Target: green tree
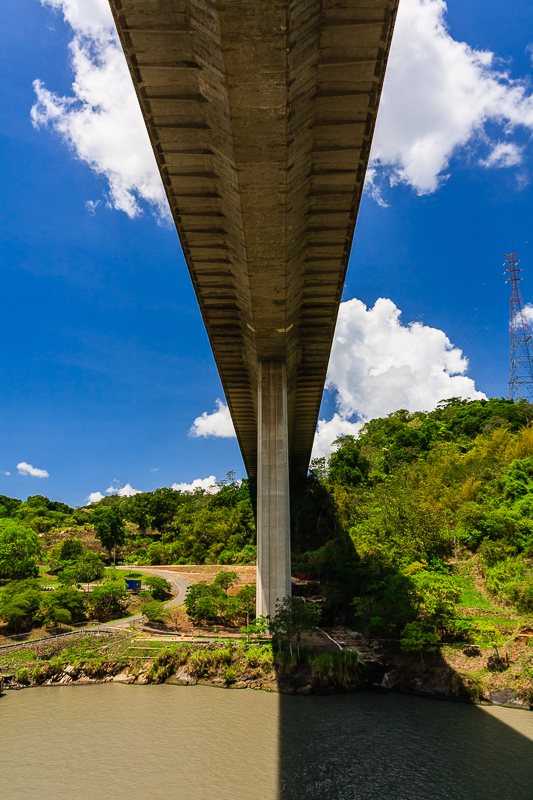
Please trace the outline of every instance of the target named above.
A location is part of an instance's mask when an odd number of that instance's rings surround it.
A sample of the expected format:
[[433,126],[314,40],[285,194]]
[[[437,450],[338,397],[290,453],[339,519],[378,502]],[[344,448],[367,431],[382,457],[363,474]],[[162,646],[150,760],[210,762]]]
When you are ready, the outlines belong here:
[[292,646],[293,639],[296,639],[298,659],[299,658],[301,637],[303,633],[315,631],[321,615],[321,608],[312,601],[306,602],[303,598],[287,596],[276,600],[276,613],[270,621],[270,632],[279,640],[284,639],[288,641],[291,657],[293,653]]
[[60,583],[67,585],[80,585],[84,583],[87,584],[87,593],[89,590],[89,585],[92,581],[101,580],[105,573],[105,567],[100,558],[96,553],[86,551],[81,557],[72,563],[68,564],[65,568],[58,573],[58,579]]
[[91,518],[91,522],[94,526],[97,537],[105,548],[110,552],[114,550],[114,563],[116,563],[116,547],[124,545],[125,539],[125,525],[123,516],[118,503],[111,506],[99,506],[94,512]]
[[239,611],[239,604],[236,597],[229,596],[220,585],[214,582],[210,584],[203,581],[188,587],[185,599],[185,604],[188,616],[195,623],[221,623],[232,624]]
[[246,615],[246,626],[249,626],[250,619],[250,615],[254,614],[256,603],[256,587],[252,584],[247,584],[237,591],[236,599],[239,605],[240,612]]
[[119,618],[125,613],[128,596],[127,592],[123,583],[108,583],[95,587],[92,591],[89,598],[89,607],[98,620],[104,621]]
[[73,619],[77,620],[83,618],[85,610],[85,598],[79,591],[72,587],[63,586],[51,593],[43,593],[40,611],[44,622],[49,625],[60,624],[69,624]]
[[158,576],[151,575],[143,576],[143,582],[145,585],[150,587],[150,593],[155,601],[161,601],[168,598],[172,591],[172,586],[170,582]]
[[214,585],[219,587],[227,594],[229,589],[238,581],[238,576],[236,572],[228,570],[221,570],[216,576],[213,581]]
[[38,536],[35,532],[21,522],[11,519],[0,519],[0,578],[15,580],[20,580],[27,577],[36,577],[38,573],[36,559],[41,550]]
[[474,633],[474,643],[484,648],[489,647],[494,649],[497,659],[500,660],[500,654],[499,649],[504,645],[504,639],[501,633],[492,622],[482,620],[476,623],[476,630]]
[[270,629],[271,620],[269,616],[262,616],[254,618],[250,624],[241,628],[242,633],[246,635],[248,642],[251,636],[261,637],[267,631]]
[[400,646],[403,651],[417,651],[420,656],[423,668],[425,668],[423,657],[423,652],[435,651],[440,640],[439,636],[425,628],[421,622],[414,621],[407,624],[402,631],[400,641]]
[[366,481],[370,470],[370,462],[361,452],[361,444],[353,436],[345,435],[335,442],[340,446],[333,454],[330,459],[329,466],[329,476],[331,481],[352,486],[358,486]]
[[32,578],[20,581],[14,581],[7,584],[2,591],[0,597],[0,616],[12,631],[27,631],[31,629],[35,617],[39,609],[42,595],[38,581]]

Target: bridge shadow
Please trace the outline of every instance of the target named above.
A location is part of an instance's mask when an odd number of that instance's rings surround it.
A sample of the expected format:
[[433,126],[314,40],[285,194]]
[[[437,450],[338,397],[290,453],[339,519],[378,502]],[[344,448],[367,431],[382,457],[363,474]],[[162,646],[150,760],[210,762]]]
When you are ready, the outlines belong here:
[[525,800],[533,795],[533,714],[518,710],[443,702],[397,694],[380,695],[373,692],[361,692],[356,694],[328,696],[279,696],[279,800],[418,800]]
[[[367,691],[326,696],[279,695],[279,800],[473,800],[524,800],[533,796],[533,714],[519,710],[429,699],[397,693],[381,694]],[[353,597],[360,598],[357,629],[370,634],[372,617],[380,616],[394,639],[405,623],[414,618],[409,589],[410,579],[391,567],[384,568],[379,559],[361,559],[336,514],[335,507],[318,481],[308,480],[293,486],[292,521],[293,570],[319,583],[327,599],[322,617],[324,625],[353,622]],[[429,684],[461,684],[462,678],[437,654],[429,655],[423,675],[415,666],[404,677],[422,680]],[[371,636],[384,636],[376,630]]]

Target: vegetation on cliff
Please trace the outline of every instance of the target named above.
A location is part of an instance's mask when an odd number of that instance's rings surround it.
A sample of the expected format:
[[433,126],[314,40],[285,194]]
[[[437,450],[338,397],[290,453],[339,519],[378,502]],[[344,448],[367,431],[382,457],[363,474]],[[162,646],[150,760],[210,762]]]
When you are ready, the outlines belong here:
[[365,424],[358,438],[343,436],[328,464],[323,459],[313,463],[310,475],[293,507],[297,570],[319,581],[326,597],[325,620],[343,619],[375,636],[403,638],[405,648],[427,650],[440,641],[473,641],[477,631],[476,608],[484,615],[504,609],[533,616],[533,429],[529,427],[533,406],[498,399],[469,402],[455,398],[441,403],[435,411],[427,414],[401,411]]

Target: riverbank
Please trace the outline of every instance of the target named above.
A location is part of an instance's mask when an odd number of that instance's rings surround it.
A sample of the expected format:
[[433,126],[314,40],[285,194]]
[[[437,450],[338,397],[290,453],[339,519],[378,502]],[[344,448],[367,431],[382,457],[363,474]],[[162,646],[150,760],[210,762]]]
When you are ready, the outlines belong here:
[[[465,655],[466,647],[450,645],[439,652],[426,655],[424,665],[418,655],[394,653],[390,642],[385,650],[383,643],[352,640],[342,651],[335,645],[329,650],[317,653],[303,651],[300,658],[285,652],[274,653],[270,642],[246,642],[242,640],[218,640],[207,642],[171,642],[142,638],[130,632],[101,631],[51,642],[28,643],[0,654],[0,675],[4,676],[4,689],[19,689],[32,686],[71,685],[112,682],[141,685],[165,683],[179,685],[208,685],[223,688],[264,690],[286,694],[315,695],[346,693],[368,690],[413,694],[430,698],[529,709],[533,706],[532,681],[524,656],[509,658],[500,672],[487,669],[487,656],[478,652]],[[528,646],[519,641],[515,649],[528,651]]]

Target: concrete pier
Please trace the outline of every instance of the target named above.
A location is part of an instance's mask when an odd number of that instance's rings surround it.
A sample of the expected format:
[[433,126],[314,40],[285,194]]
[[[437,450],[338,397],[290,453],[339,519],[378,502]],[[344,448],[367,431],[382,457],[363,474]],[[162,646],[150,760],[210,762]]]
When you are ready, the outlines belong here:
[[273,614],[276,599],[290,593],[289,477],[307,474],[338,314],[399,0],[126,0],[109,0],[220,376],[248,477],[258,479],[258,614]]
[[258,616],[275,614],[275,600],[291,593],[290,516],[289,505],[289,474],[287,388],[286,365],[283,361],[273,362],[259,362],[258,387],[258,471],[257,494],[257,594],[256,612]]

